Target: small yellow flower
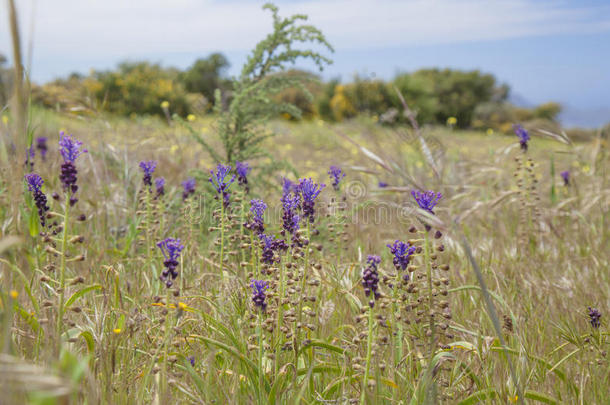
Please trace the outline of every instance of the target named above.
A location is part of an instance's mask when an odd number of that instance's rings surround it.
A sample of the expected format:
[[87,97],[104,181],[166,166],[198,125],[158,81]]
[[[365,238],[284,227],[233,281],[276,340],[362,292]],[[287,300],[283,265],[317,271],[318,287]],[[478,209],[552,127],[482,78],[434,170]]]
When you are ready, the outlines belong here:
[[11,298],[13,299],[17,299],[19,294],[16,290],[11,290],[10,293]]
[[9,119],[7,115],[3,115],[2,117],[2,121],[4,125],[7,125],[9,121]]
[[487,135],[492,135],[494,134],[494,130],[492,128],[488,128],[486,132]]
[[187,117],[187,119],[189,122],[193,122],[196,118],[194,114],[188,114]]
[[590,166],[587,164],[585,164],[582,168],[582,172],[585,173],[585,174],[590,172]]
[[452,116],[447,119],[447,124],[449,125],[453,125],[457,124],[457,118]]
[[513,396],[515,397],[509,397],[509,400],[514,403],[516,403],[518,400],[518,395]]
[[114,330],[113,328],[113,332],[118,335],[119,334],[120,334],[122,330],[119,328],[115,328]]
[[184,310],[188,308],[188,307],[185,303],[181,302],[178,303],[178,307],[180,310]]
[[162,107],[160,108],[167,109],[169,108],[169,102],[167,101],[163,101],[160,106]]
[[170,148],[170,153],[173,154],[177,151],[179,147],[178,146],[178,145],[173,144]]

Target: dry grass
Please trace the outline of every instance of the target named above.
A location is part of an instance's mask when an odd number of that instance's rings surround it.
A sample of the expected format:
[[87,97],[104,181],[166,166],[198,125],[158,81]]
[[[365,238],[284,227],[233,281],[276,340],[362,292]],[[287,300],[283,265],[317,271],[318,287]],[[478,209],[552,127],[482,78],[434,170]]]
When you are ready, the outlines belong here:
[[[87,222],[73,222],[71,232],[84,236],[84,244],[69,247],[70,257],[85,253],[84,262],[68,262],[65,297],[75,297],[66,310],[60,354],[56,349],[57,273],[47,266],[57,262],[40,237],[28,235],[32,212],[22,178],[21,156],[3,169],[0,199],[2,294],[4,349],[15,357],[3,357],[0,376],[4,383],[22,358],[24,369],[37,369],[27,378],[10,379],[17,386],[7,401],[41,403],[41,392],[69,403],[342,403],[361,400],[363,374],[359,361],[366,360],[366,320],[359,317],[367,302],[359,282],[367,253],[381,255],[380,273],[391,278],[395,271],[386,244],[414,238],[420,246],[445,246],[437,262],[450,265],[447,300],[452,314],[443,343],[429,352],[426,319],[419,325],[415,309],[403,315],[411,322],[400,327],[402,338],[398,344],[398,321],[392,318],[392,288],[381,282],[385,303],[374,306],[391,327],[374,329],[377,337],[387,336],[391,344],[375,346],[370,358],[372,382],[361,401],[371,403],[422,403],[433,395],[442,403],[515,403],[520,389],[527,402],[607,404],[610,375],[608,327],[610,250],[608,154],[607,140],[568,145],[548,137],[534,136],[527,155],[534,163],[515,178],[520,153],[515,137],[434,129],[423,130],[439,173],[434,174],[416,139],[404,128],[386,129],[364,119],[346,124],[273,122],[271,128],[280,135],[267,141],[272,156],[289,161],[299,175],[328,183],[328,165],[339,165],[348,173],[342,188],[347,210],[325,216],[334,193],[328,186],[319,199],[318,236],[312,236],[312,249],[301,257],[288,255],[265,277],[250,255],[249,234],[241,235],[242,203],[234,202],[233,218],[227,218],[227,258],[222,282],[219,269],[216,216],[210,214],[217,206],[206,178],[214,163],[184,130],[153,119],[73,118],[46,111],[35,111],[36,136],[48,135],[51,149],[46,163],[36,158],[35,170],[45,179],[45,194],[60,190],[56,135],[61,128],[85,143],[90,152],[78,159],[80,199],[74,213],[85,213]],[[314,343],[295,357],[292,350],[275,352],[276,335],[266,333],[262,360],[258,352],[257,312],[250,303],[249,272],[270,280],[285,271],[288,263],[322,285],[305,287],[318,298],[314,303],[282,308],[314,310],[312,331],[296,333]],[[169,298],[177,307],[165,310],[165,290],[155,277],[162,267],[162,255],[150,244],[168,236],[181,237],[186,247],[180,259],[179,296]],[[467,237],[495,304],[518,381],[511,379],[508,360],[499,342],[472,267],[461,246],[461,234]],[[419,187],[443,192],[433,226],[444,234],[440,242],[426,238],[409,190]],[[157,172],[168,180],[163,204],[146,205],[138,161],[157,159]],[[263,198],[272,209],[280,205],[279,179],[267,179],[279,188],[264,187],[255,170],[251,180],[252,196]],[[202,206],[183,206],[180,183],[189,175],[197,177]],[[423,252],[414,260],[416,277],[434,262],[432,252]],[[586,311],[590,305],[603,313],[601,328],[592,328]],[[213,119],[200,118],[192,124],[198,132],[213,134]],[[519,178],[533,180],[540,200],[517,186]],[[278,232],[281,225],[278,214],[269,217],[268,229]],[[571,170],[571,186],[564,187],[558,172]],[[61,204],[52,201],[51,211],[62,212]],[[416,235],[408,230],[414,225],[420,230]],[[267,162],[250,162],[255,168]],[[365,338],[354,340],[363,330]]]

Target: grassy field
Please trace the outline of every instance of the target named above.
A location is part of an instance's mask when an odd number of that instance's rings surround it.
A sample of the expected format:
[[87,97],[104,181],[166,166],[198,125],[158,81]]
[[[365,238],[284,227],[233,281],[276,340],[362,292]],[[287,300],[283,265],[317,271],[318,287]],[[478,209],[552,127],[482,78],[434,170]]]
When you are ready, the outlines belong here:
[[[48,228],[41,227],[35,203],[22,175],[30,172],[20,155],[3,168],[0,189],[2,316],[3,353],[0,362],[4,403],[203,403],[462,403],[609,404],[610,369],[607,313],[610,309],[610,190],[608,138],[579,143],[531,131],[528,152],[521,151],[517,136],[423,128],[423,141],[407,127],[385,128],[366,118],[344,123],[273,121],[268,129],[278,135],[264,140],[269,156],[250,162],[249,193],[235,181],[226,207],[208,179],[216,164],[191,134],[199,134],[214,145],[215,120],[202,116],[185,125],[153,118],[75,117],[36,109],[32,119],[36,136],[48,136],[49,151],[44,162],[37,151],[32,170],[42,177],[49,207]],[[300,211],[300,231],[282,236],[282,175],[293,181],[306,177],[327,185],[315,200],[315,221],[309,222]],[[73,162],[78,170],[78,202],[70,206],[60,180],[62,161],[57,144],[61,130],[82,142],[86,152]],[[287,239],[288,249],[276,248],[269,261],[264,241],[242,224],[253,221],[249,201],[255,197],[266,201],[265,234]],[[184,248],[177,256],[177,277],[170,289],[158,277],[168,264],[157,244],[166,238],[179,238]],[[144,185],[140,161],[157,161],[153,176],[166,178],[164,196]],[[411,190],[442,192],[433,214],[418,207]],[[378,274],[378,297],[364,295],[362,274]],[[265,311],[253,301],[252,279],[268,282],[264,295]],[[410,256],[392,254],[388,246],[399,240],[414,248]],[[327,172],[335,164],[346,174],[335,191]],[[190,176],[196,180],[196,192],[184,200],[182,184]],[[269,173],[270,164],[285,161],[284,170]],[[569,170],[569,186],[559,175]],[[593,307],[603,315],[597,325]]]

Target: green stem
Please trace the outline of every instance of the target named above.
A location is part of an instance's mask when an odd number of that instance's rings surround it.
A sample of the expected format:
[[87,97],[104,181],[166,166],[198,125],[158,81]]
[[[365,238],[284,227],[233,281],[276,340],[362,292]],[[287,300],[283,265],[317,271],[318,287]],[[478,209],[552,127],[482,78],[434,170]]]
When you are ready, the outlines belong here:
[[279,268],[280,276],[279,288],[278,299],[278,311],[277,320],[275,348],[275,359],[274,376],[278,376],[279,368],[281,349],[281,329],[283,322],[283,309],[284,287],[285,282],[284,279],[284,267],[281,263]]
[[259,385],[259,403],[264,404],[262,395],[263,391],[263,378],[264,374],[263,369],[263,343],[262,320],[262,309],[258,316],[258,359],[259,377],[258,381]]
[[424,250],[424,259],[426,267],[427,280],[428,284],[429,314],[429,328],[431,332],[430,336],[429,349],[429,366],[431,363],[432,357],[434,356],[435,342],[435,324],[433,312],[433,288],[432,271],[430,263],[430,259],[429,232],[425,231]]
[[161,385],[162,389],[162,400],[164,403],[167,396],[168,390],[169,371],[168,366],[169,349],[170,323],[171,319],[170,308],[171,293],[170,288],[166,288],[166,315],[165,319],[164,342],[164,349],[163,370],[162,381]]
[[[308,243],[305,247],[305,260],[304,264],[303,273],[301,277],[300,289],[301,298],[299,302],[297,317],[297,324],[295,325],[294,336],[295,365],[298,367],[299,348],[301,330],[303,328],[302,321],[302,316],[304,297],[305,288],[306,286],[305,281],[307,274],[308,270],[310,242],[310,224],[307,220],[306,236]],[[301,326],[299,329],[299,325]]]
[[220,263],[221,281],[224,281],[224,203],[222,200],[222,195],[221,197],[221,211],[220,215],[221,215],[220,221],[221,231],[221,237],[220,258]]
[[68,194],[65,201],[64,213],[63,232],[61,249],[60,270],[59,302],[58,304],[56,325],[57,347],[57,355],[59,356],[61,345],[61,339],[64,309],[65,272],[66,268],[66,254],[68,239],[69,212],[70,208],[70,199]]
[[369,308],[368,327],[367,346],[366,359],[365,372],[362,384],[360,403],[361,405],[365,403],[366,393],[370,371],[371,358],[373,338],[374,328],[374,323],[373,308]]

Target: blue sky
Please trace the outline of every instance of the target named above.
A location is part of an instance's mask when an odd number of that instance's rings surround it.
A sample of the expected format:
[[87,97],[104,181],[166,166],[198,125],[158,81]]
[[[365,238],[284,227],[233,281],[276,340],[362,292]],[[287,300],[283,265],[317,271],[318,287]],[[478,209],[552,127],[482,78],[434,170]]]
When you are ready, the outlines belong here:
[[[597,125],[610,120],[610,1],[515,0],[293,0],[276,2],[282,14],[304,13],[310,16],[310,21],[322,29],[337,51],[331,56],[336,62],[323,73],[324,77],[339,77],[348,81],[355,73],[389,79],[397,72],[437,66],[480,70],[493,73],[500,81],[510,84],[515,98],[531,104],[554,100],[566,106],[566,124]],[[18,4],[24,45],[33,44],[31,75],[35,81],[42,82],[76,71],[85,73],[91,68],[101,69],[114,67],[119,61],[145,59],[185,68],[195,59],[214,51],[224,52],[232,62],[231,74],[237,73],[248,52],[270,29],[270,16],[261,10],[262,1],[244,0],[52,0],[19,0]],[[0,25],[0,53],[10,54],[8,26]],[[7,21],[6,11],[4,5],[0,9],[0,21]]]

